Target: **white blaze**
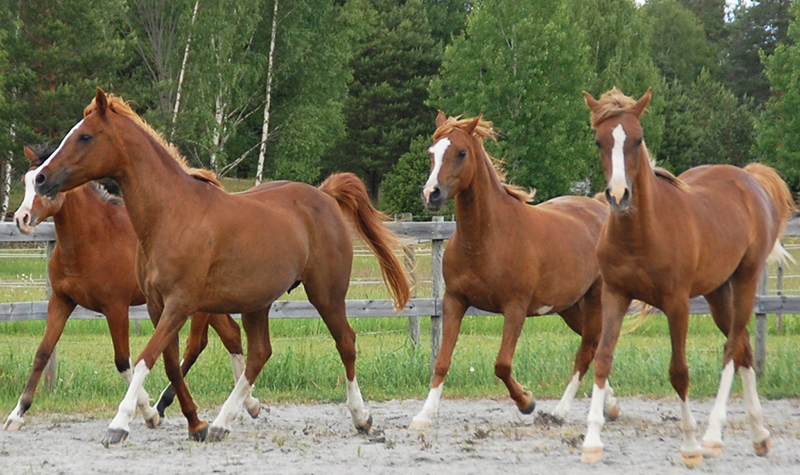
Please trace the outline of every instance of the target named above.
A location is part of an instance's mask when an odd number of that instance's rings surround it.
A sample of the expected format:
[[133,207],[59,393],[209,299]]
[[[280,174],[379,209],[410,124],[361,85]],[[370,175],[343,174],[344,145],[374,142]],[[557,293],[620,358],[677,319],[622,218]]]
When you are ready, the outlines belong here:
[[429,195],[430,195],[438,184],[438,176],[441,169],[444,155],[446,150],[452,144],[448,138],[443,138],[435,143],[434,145],[429,148],[429,152],[433,154],[434,162],[434,167],[423,189],[423,193],[427,201]]
[[[22,203],[16,212],[15,217],[22,214],[26,214],[32,212],[33,203],[35,196],[34,183],[34,179],[37,170],[32,170],[27,172],[24,178],[24,184],[25,194]],[[28,223],[32,226],[35,223]]]
[[[32,183],[35,183],[35,178],[38,174],[38,172],[48,165],[57,155],[63,147],[68,138],[82,125],[83,119],[77,123],[66,135],[55,151],[53,152],[43,164],[34,171],[32,179]],[[26,186],[27,184],[27,174],[26,176]]]
[[626,137],[625,131],[620,123],[612,132],[612,136],[614,139],[611,155],[611,178],[609,183],[609,187],[612,191],[620,187],[623,189],[627,186],[625,175],[626,172],[625,167],[624,144]]

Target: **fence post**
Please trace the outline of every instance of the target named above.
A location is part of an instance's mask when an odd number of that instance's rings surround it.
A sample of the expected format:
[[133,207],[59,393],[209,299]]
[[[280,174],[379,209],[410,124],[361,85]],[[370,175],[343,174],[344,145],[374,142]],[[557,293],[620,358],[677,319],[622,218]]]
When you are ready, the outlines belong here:
[[[55,345],[45,368],[45,386],[51,391],[55,389],[57,378],[56,379],[57,365],[57,345]],[[47,244],[46,259],[48,264],[55,246],[55,241],[48,241]],[[46,282],[46,298],[49,302],[52,292],[52,288],[49,273],[48,271]]]
[[[766,351],[767,315],[764,313],[756,313],[755,348],[755,359],[754,364],[757,377],[760,378],[763,374],[765,369]],[[757,293],[758,296],[763,296],[767,294],[767,284],[768,270],[766,267],[760,278]]]
[[[430,373],[431,379],[433,376],[436,362],[440,348],[442,331],[442,309],[441,300],[443,296],[444,288],[444,282],[442,265],[443,257],[444,240],[440,239],[432,239],[432,297],[435,301],[436,315],[431,315],[431,352]],[[443,216],[434,216],[432,222],[443,222]]]
[[[405,256],[404,263],[409,273],[412,290],[411,298],[416,298],[418,295],[417,285],[416,262],[415,252],[413,247],[409,246],[408,254]],[[419,316],[408,316],[409,328],[409,333],[414,349],[418,347],[420,339],[420,323]]]
[[[784,271],[782,262],[778,262],[777,267],[777,279],[776,292],[778,296],[783,296],[783,273]],[[778,313],[776,316],[776,332],[779,334],[783,334],[783,324],[782,313]]]

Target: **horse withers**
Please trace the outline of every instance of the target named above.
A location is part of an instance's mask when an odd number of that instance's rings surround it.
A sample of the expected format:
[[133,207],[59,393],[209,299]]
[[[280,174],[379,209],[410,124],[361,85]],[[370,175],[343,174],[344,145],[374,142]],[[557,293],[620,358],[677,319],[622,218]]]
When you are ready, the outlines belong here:
[[[587,197],[571,196],[556,198],[535,206],[525,203],[532,197],[520,189],[507,184],[483,146],[483,139],[494,138],[492,124],[479,117],[463,120],[446,116],[440,111],[436,120],[436,129],[430,149],[431,173],[422,191],[422,198],[429,211],[439,210],[448,199],[455,199],[456,228],[446,247],[443,260],[443,272],[446,285],[443,300],[443,336],[428,397],[421,412],[412,419],[411,428],[429,427],[436,412],[464,314],[470,306],[502,314],[504,318],[502,341],[495,365],[495,373],[504,383],[520,411],[527,414],[533,412],[535,404],[532,393],[525,390],[512,376],[512,360],[526,317],[554,312],[559,314],[571,329],[582,337],[576,354],[572,377],[554,412],[560,418],[567,414],[582,377],[591,363],[601,330],[601,279],[594,250],[608,209],[604,203]],[[609,398],[607,409],[610,417],[616,417],[620,411],[613,398]]]
[[[612,211],[603,227],[598,245],[598,258],[604,282],[602,295],[603,317],[602,334],[595,358],[593,391],[586,435],[583,445],[582,461],[593,464],[602,458],[604,449],[599,435],[604,422],[602,408],[607,392],[607,379],[625,311],[633,298],[662,310],[668,319],[672,348],[669,371],[670,380],[681,401],[683,442],[680,449],[683,463],[690,467],[702,463],[703,456],[718,456],[723,449],[722,430],[726,420],[726,407],[735,371],[741,374],[752,442],[757,455],[766,455],[770,446],[770,432],[764,427],[747,327],[754,306],[759,278],[768,259],[787,255],[779,241],[788,219],[796,209],[790,190],[774,170],[761,164],[750,164],[743,169],[727,165],[712,165],[693,168],[676,177],[664,170],[653,167],[644,142],[644,133],[639,121],[651,98],[651,89],[636,102],[615,88],[597,100],[584,93],[607,182],[605,194]],[[701,448],[696,439],[697,425],[688,403],[689,375],[685,352],[689,318],[689,298],[701,295],[707,300],[715,323],[726,337],[720,386]]]

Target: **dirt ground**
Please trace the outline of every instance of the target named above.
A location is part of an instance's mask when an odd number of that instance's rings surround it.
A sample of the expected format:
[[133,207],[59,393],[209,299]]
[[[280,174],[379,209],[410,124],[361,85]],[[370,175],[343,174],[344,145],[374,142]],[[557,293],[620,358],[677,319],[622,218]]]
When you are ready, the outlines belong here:
[[[0,432],[0,474],[242,474],[265,473],[288,474],[492,474],[504,472],[562,474],[666,474],[690,472],[680,464],[679,406],[676,398],[657,400],[624,397],[620,398],[622,416],[604,428],[605,459],[595,466],[583,466],[579,460],[589,399],[577,399],[565,424],[558,425],[546,417],[558,401],[539,401],[534,415],[521,415],[510,400],[443,400],[434,427],[424,432],[410,431],[406,427],[422,405],[422,400],[367,402],[375,421],[370,435],[357,435],[344,404],[286,405],[263,407],[261,417],[252,421],[242,409],[230,435],[219,444],[188,442],[183,418],[173,414],[157,430],[148,430],[138,416],[131,424],[131,434],[123,444],[106,450],[99,442],[110,419],[89,420],[80,415],[72,416],[30,414],[20,432]],[[729,425],[725,433],[725,449],[721,457],[707,460],[694,472],[728,474],[800,474],[800,400],[764,401],[766,424],[773,434],[771,455],[763,458],[753,455],[741,399],[733,399],[729,405]],[[695,402],[692,408],[702,432],[705,426],[712,401]],[[210,420],[215,414],[210,411],[203,413]]]

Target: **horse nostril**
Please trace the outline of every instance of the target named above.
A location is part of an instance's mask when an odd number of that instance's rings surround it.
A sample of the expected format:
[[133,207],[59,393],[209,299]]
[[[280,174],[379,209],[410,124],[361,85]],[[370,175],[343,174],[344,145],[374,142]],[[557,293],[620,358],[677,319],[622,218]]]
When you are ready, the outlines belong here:
[[437,199],[440,195],[440,189],[437,185],[430,194],[430,199]]
[[45,182],[46,178],[43,173],[40,173],[36,175],[35,182],[37,184],[41,184]]
[[605,197],[607,201],[609,204],[614,202],[614,201],[609,188],[608,187],[605,191]]
[[624,191],[623,196],[620,202],[621,203],[626,202],[628,201],[630,197],[630,193],[628,189],[626,188]]

